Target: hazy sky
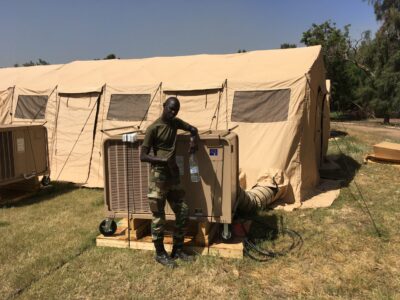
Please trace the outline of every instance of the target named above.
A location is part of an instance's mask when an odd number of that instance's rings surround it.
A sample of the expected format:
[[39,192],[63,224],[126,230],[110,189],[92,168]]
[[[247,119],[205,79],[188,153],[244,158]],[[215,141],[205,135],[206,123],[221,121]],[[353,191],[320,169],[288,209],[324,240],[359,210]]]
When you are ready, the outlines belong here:
[[366,30],[376,31],[377,25],[372,7],[362,0],[251,0],[247,1],[231,0],[159,0],[155,1],[117,0],[71,0],[67,1],[55,0],[0,0],[0,66],[9,66],[41,58],[52,63],[64,63],[74,60],[85,60],[104,57],[111,52],[122,58],[181,55],[205,53],[232,53],[240,49],[252,50],[278,48],[285,42],[300,44],[301,35],[314,23],[319,24],[330,19],[341,28],[347,24],[352,24],[351,31],[353,38],[359,38],[361,33]]

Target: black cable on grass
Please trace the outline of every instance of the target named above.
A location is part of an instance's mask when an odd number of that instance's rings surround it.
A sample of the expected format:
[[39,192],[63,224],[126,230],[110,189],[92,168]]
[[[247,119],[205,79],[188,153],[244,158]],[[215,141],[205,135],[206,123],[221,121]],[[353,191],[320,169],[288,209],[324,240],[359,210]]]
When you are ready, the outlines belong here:
[[[362,192],[355,178],[354,176],[353,180],[354,184],[355,185],[357,190],[364,205],[365,211],[363,210],[364,213],[366,211],[376,232],[379,237],[382,237],[382,235],[378,228],[374,219],[369,208]],[[344,159],[344,163],[347,173],[350,174],[350,169],[346,161]],[[334,140],[341,154],[344,155],[344,154],[335,138]],[[350,187],[349,189],[350,191],[353,197],[353,198],[357,200],[357,197],[352,193]]]
[[[363,212],[365,213],[366,212],[378,236],[378,237],[382,237],[382,235],[378,228],[369,208],[362,192],[354,176],[353,180],[357,190],[364,205],[365,210],[361,207]],[[348,176],[350,173],[350,168],[345,160],[343,160]],[[334,139],[335,143],[338,148],[339,152],[343,155],[345,155],[341,148],[340,147],[336,139]],[[346,143],[346,147],[349,148],[349,144],[347,140],[344,137],[344,142]],[[350,192],[355,200],[357,200],[357,198],[352,192],[350,188],[349,187]],[[337,123],[340,123],[343,128],[346,133],[347,131],[343,123],[339,122]],[[339,112],[343,117],[343,110],[339,108]]]
[[[241,223],[242,228],[245,233],[246,237],[243,241],[244,249],[244,253],[249,257],[254,260],[261,262],[269,261],[270,259],[285,255],[296,248],[301,249],[303,242],[301,235],[293,230],[282,228],[280,232],[284,235],[288,235],[291,239],[291,244],[287,247],[280,251],[276,251],[261,247],[261,243],[265,241],[270,240],[270,238],[256,238],[251,236],[247,231],[243,225],[243,223]],[[277,228],[274,228],[265,223],[256,220],[252,220],[253,222],[261,225],[265,232],[272,232],[278,234],[279,232]]]

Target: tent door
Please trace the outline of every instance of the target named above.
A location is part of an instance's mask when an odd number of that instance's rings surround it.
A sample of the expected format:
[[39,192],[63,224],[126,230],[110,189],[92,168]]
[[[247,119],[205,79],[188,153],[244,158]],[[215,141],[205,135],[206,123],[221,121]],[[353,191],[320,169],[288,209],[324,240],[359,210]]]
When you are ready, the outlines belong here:
[[56,134],[55,135],[55,143],[53,153],[52,170],[52,178],[56,180],[71,181],[77,183],[85,183],[88,177],[93,145],[95,123],[99,98],[97,93],[91,93],[87,94],[64,94],[60,95]]

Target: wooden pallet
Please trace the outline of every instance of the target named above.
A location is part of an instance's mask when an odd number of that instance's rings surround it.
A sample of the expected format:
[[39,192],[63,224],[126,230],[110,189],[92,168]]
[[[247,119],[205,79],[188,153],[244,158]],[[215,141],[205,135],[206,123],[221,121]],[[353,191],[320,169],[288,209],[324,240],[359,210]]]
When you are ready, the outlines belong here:
[[367,154],[364,158],[364,162],[371,162],[369,161],[380,163],[386,163],[396,165],[396,164],[398,165],[400,164],[400,160],[391,159],[380,157],[374,154]]
[[376,144],[373,146],[374,150],[374,157],[379,159],[386,160],[399,163],[400,161],[400,144],[396,143],[382,142],[383,143]]
[[[243,238],[236,238],[228,243],[224,243],[219,239],[215,237],[217,230],[217,224],[203,223],[199,223],[197,226],[197,233],[195,234],[190,230],[184,241],[186,249],[200,255],[209,255],[230,258],[243,258]],[[128,241],[128,228],[126,218],[118,223],[117,231],[112,237],[106,237],[100,234],[96,239],[96,245],[100,247],[128,248],[133,249],[154,251],[154,246],[149,234],[150,228],[150,220],[131,221],[131,229],[129,230],[131,238]],[[168,252],[172,250],[172,236],[167,234],[164,239],[165,248]]]

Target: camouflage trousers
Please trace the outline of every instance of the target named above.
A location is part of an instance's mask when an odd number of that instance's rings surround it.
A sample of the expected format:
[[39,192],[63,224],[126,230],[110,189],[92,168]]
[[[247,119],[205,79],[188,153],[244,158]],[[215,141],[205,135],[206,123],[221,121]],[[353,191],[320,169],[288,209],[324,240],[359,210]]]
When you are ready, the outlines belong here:
[[180,183],[179,175],[177,176],[172,176],[167,168],[153,167],[151,169],[149,181],[149,190],[148,197],[150,209],[153,215],[151,229],[152,238],[153,242],[158,241],[163,241],[166,222],[165,215],[165,210],[166,202],[167,200],[175,215],[175,226],[173,236],[173,243],[177,246],[182,246],[184,241],[184,236],[188,220],[188,207],[184,200],[185,193]]

